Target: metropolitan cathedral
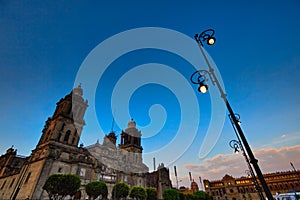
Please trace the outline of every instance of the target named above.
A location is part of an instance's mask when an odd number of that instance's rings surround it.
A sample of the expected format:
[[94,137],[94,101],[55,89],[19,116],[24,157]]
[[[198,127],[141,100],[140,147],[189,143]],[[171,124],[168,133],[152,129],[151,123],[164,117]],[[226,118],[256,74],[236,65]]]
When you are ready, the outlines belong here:
[[128,127],[121,133],[120,144],[116,145],[117,137],[113,131],[105,136],[102,145],[97,141],[95,144],[85,147],[78,145],[84,124],[85,126],[84,115],[89,103],[83,97],[83,91],[80,85],[63,98],[58,101],[53,116],[48,118],[42,131],[42,134],[38,143],[29,157],[17,155],[17,151],[12,147],[7,150],[0,158],[0,199],[48,199],[48,194],[42,188],[47,178],[53,174],[75,174],[79,176],[81,180],[81,184],[80,191],[75,195],[75,199],[86,199],[86,195],[84,187],[86,184],[94,180],[101,180],[106,182],[110,194],[115,183],[120,182],[126,182],[130,187],[134,186],[153,187],[157,188],[159,198],[161,199],[163,190],[171,187],[171,182],[169,176],[169,170],[164,167],[160,167],[155,171],[150,173],[148,167],[143,163],[142,154],[143,149],[141,145],[141,132],[136,127],[135,121],[131,119],[128,123]]

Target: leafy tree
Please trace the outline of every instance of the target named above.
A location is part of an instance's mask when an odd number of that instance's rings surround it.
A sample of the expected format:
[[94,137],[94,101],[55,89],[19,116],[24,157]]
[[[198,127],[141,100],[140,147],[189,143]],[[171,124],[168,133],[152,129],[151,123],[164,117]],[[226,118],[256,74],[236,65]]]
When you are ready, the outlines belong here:
[[147,193],[145,188],[141,186],[133,186],[130,191],[130,192],[129,196],[134,199],[139,200],[146,200],[147,196]]
[[164,189],[163,195],[163,199],[166,200],[179,200],[179,192],[177,190],[173,189],[166,189],[165,191]]
[[158,193],[156,188],[152,187],[148,187],[150,188],[146,188],[147,196],[147,200],[157,200]]
[[108,194],[108,189],[106,183],[102,181],[93,181],[89,183],[85,186],[85,188],[86,192],[89,197],[95,199],[99,196],[101,196],[100,200],[101,199],[106,199]]
[[44,190],[46,190],[51,200],[59,200],[63,199],[68,195],[73,196],[77,191],[80,187],[81,181],[79,177],[75,175],[71,174],[54,174],[50,176],[49,176],[45,183],[43,187]]
[[193,194],[185,194],[184,197],[185,200],[194,200],[194,198]]
[[195,200],[210,200],[211,198],[212,197],[203,191],[198,191],[194,193],[193,192],[193,196]]
[[119,200],[119,199],[126,198],[128,196],[129,192],[129,187],[126,183],[122,182],[119,182],[115,184],[112,191],[112,196],[114,200],[115,198]]
[[188,200],[186,197],[186,195],[180,192],[179,193],[179,200]]

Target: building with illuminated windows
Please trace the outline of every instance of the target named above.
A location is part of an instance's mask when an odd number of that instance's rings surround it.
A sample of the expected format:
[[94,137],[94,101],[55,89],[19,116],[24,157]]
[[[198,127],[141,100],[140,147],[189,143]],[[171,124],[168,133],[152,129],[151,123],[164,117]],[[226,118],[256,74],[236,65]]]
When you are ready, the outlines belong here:
[[[215,180],[211,181],[207,180],[203,180],[205,191],[212,196],[214,200],[223,200],[221,199],[236,200],[245,199],[260,200],[257,192],[255,188],[251,177],[245,177],[235,178],[229,175],[225,175],[221,180]],[[300,191],[300,170],[295,171],[288,171],[265,174],[264,173],[264,177],[268,185],[271,192],[274,196],[279,193],[286,193],[289,191]]]

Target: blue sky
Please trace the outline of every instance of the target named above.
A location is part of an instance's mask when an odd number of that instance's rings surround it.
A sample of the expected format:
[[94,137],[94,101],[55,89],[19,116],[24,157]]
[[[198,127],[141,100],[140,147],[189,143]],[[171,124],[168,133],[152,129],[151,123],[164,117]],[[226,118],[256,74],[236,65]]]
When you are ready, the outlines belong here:
[[[264,173],[290,169],[289,162],[293,161],[296,167],[300,168],[300,159],[294,156],[300,151],[300,124],[299,90],[300,80],[300,25],[299,1],[282,1],[187,1],[183,2],[163,1],[118,1],[111,2],[89,1],[0,1],[0,90],[2,94],[0,100],[1,113],[0,118],[0,152],[4,153],[11,145],[15,145],[19,154],[28,155],[37,143],[46,119],[53,114],[56,102],[70,91],[74,85],[78,70],[91,51],[102,42],[117,34],[134,28],[151,27],[161,27],[177,31],[193,39],[194,34],[209,28],[215,28],[217,41],[215,45],[205,48],[214,61],[221,75],[230,102],[234,110],[241,115],[242,126],[251,145],[259,160]],[[240,157],[232,157],[228,142],[234,137],[230,122],[226,120],[219,139],[205,159],[198,156],[200,147],[207,132],[211,117],[211,99],[209,94],[200,95],[193,86],[200,109],[200,117],[199,128],[194,139],[190,133],[186,133],[186,138],[181,141],[182,145],[191,143],[184,152],[171,151],[163,154],[176,156],[176,161],[169,166],[173,177],[173,166],[177,165],[178,173],[183,184],[188,185],[187,177],[190,170],[195,177],[212,178],[217,179],[228,173],[238,176],[244,175],[244,168],[231,171],[220,163],[218,167],[207,164],[222,156],[233,163],[244,160]],[[145,153],[164,147],[171,139],[176,140],[176,133],[182,121],[180,102],[170,88],[156,84],[148,84],[138,88],[133,94],[126,109],[135,120],[139,128],[144,132],[156,129],[142,129],[151,123],[151,120],[158,121],[166,120],[160,132],[142,140]],[[114,86],[123,75],[135,67],[149,63],[160,63],[176,70],[188,80],[194,69],[188,62],[174,53],[156,49],[143,49],[130,52],[115,59],[101,78],[97,86],[94,108],[89,107],[87,112],[95,109],[98,121],[105,134],[111,130],[112,115],[120,116],[124,114],[119,110],[111,110],[111,97]],[[87,124],[83,131],[81,141],[86,145],[90,145],[98,139],[102,140],[103,134],[92,128],[92,122],[86,117]],[[156,104],[160,104],[164,107],[166,115],[154,112],[153,119],[148,114],[149,109]],[[122,118],[119,126],[114,126],[117,133],[126,128],[126,122],[130,120]],[[159,74],[162,79],[173,79],[169,74]],[[185,117],[191,120],[197,111],[190,109],[191,115]],[[157,163],[164,162],[162,155],[156,155]],[[146,163],[152,169],[152,159],[147,159]],[[135,77],[142,80],[147,74],[143,74]],[[148,39],[149,35],[141,35],[136,37]],[[119,46],[117,45],[107,51],[115,51]],[[183,126],[187,127],[191,124],[184,121]],[[193,51],[200,59],[200,52]],[[133,39],[128,44],[137,42]],[[174,40],[174,45],[181,42]],[[193,99],[188,96],[184,100]],[[86,89],[83,81],[82,88]]]

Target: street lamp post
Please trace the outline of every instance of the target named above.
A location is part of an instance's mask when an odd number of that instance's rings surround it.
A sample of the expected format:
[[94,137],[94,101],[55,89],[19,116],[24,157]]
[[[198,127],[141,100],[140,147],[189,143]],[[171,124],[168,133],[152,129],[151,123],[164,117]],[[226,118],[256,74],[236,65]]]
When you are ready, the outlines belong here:
[[[261,200],[264,200],[264,196],[263,196],[262,192],[255,175],[253,169],[251,165],[248,157],[245,151],[239,136],[232,120],[230,115],[228,115],[234,130],[235,134],[237,138],[237,140],[232,140],[229,142],[229,146],[234,149],[234,153],[238,153],[240,148],[242,154],[244,157],[247,164],[249,170],[247,170],[252,178],[255,188]],[[238,121],[238,122],[239,127],[241,123],[240,120],[240,116],[239,114],[235,114],[236,118]]]
[[255,176],[254,172],[252,168],[249,160],[245,152],[242,144],[238,136],[238,140],[231,140],[229,143],[230,146],[233,150],[234,148],[234,153],[239,153],[239,149],[240,150],[245,159],[246,162],[249,170],[246,171],[249,172],[249,176],[253,177],[252,178],[253,183],[260,199],[260,200],[264,200],[264,198],[260,187]]
[[213,84],[216,85],[227,108],[231,119],[244,146],[249,158],[249,160],[256,172],[258,179],[259,179],[268,200],[272,200],[273,197],[264,178],[262,173],[258,164],[258,160],[255,158],[253,153],[240,126],[239,122],[234,113],[219,82],[214,72],[213,68],[209,62],[207,57],[203,49],[203,42],[207,42],[208,45],[213,45],[216,40],[214,36],[214,29],[209,29],[204,31],[200,35],[196,34],[195,39],[198,44],[200,50],[209,69],[210,70],[198,70],[192,74],[190,78],[192,83],[199,85],[198,91],[205,93],[208,87],[205,83],[207,79],[206,75],[208,75]]

